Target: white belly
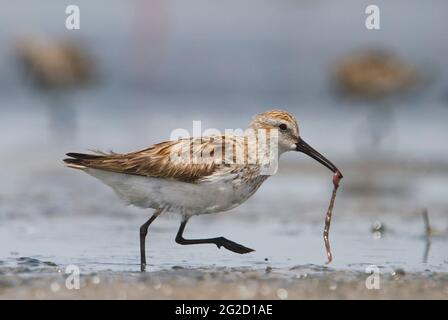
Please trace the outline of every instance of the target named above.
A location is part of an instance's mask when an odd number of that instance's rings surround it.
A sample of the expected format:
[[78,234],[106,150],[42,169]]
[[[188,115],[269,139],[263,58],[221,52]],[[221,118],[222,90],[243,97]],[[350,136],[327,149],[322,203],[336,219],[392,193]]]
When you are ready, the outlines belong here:
[[94,169],[85,169],[87,173],[97,178],[114,190],[119,197],[127,203],[143,208],[161,208],[166,211],[175,212],[185,215],[192,215],[218,212],[232,209],[247,200],[258,188],[264,180],[264,179],[255,185],[251,184],[242,184],[239,179],[217,179],[212,181],[199,183],[197,184],[164,179],[122,174]]

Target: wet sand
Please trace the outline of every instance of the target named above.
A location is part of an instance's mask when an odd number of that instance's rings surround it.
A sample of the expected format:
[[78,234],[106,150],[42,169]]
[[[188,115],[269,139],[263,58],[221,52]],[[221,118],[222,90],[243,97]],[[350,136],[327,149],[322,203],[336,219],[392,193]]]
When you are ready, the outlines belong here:
[[348,271],[338,271],[315,266],[298,266],[286,272],[268,269],[263,270],[245,267],[236,268],[214,267],[190,268],[174,267],[170,270],[166,270],[141,274],[137,272],[127,273],[102,272],[82,276],[79,290],[65,288],[66,276],[55,266],[44,275],[29,276],[18,274],[10,277],[4,269],[0,277],[0,298],[5,299],[448,299],[448,277],[446,273],[428,272],[407,274],[400,271],[381,275],[380,289],[367,289],[365,283],[368,275],[360,272]]

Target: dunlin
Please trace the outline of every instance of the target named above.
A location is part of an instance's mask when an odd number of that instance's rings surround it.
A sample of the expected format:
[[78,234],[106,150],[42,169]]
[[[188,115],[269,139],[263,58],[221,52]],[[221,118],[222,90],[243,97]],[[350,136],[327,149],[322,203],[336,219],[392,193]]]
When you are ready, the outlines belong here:
[[[338,169],[331,162],[305,142],[299,134],[299,128],[295,117],[286,111],[272,110],[255,116],[246,132],[256,133],[254,140],[247,134],[240,135],[232,134],[187,138],[159,143],[143,150],[124,154],[112,153],[83,154],[79,153],[68,153],[69,158],[64,160],[68,167],[79,169],[97,178],[112,188],[119,197],[127,203],[138,207],[155,209],[154,213],[140,228],[141,271],[146,268],[145,243],[148,227],[160,215],[165,212],[175,212],[181,215],[181,223],[175,239],[177,243],[184,245],[199,244],[215,244],[218,248],[223,247],[235,253],[244,254],[254,250],[222,237],[203,239],[184,239],[183,233],[189,219],[194,215],[207,214],[229,210],[241,204],[256,192],[261,185],[269,176],[265,169],[266,161],[259,161],[267,155],[272,161],[272,147],[277,157],[288,151],[297,151],[305,153],[322,164],[341,177]],[[261,144],[259,132],[263,132],[269,143]],[[186,149],[188,157],[179,157]]]

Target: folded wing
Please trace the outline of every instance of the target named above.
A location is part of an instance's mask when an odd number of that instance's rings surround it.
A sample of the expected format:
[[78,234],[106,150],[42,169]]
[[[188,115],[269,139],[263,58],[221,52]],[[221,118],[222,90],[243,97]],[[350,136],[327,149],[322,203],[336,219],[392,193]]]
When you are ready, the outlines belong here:
[[68,158],[63,161],[70,167],[80,169],[84,169],[91,168],[126,174],[162,178],[168,178],[188,182],[195,182],[211,175],[224,166],[221,161],[216,161],[217,145],[223,148],[219,150],[223,154],[225,137],[221,136],[206,138],[193,138],[183,139],[176,141],[168,141],[156,144],[146,149],[140,151],[122,154],[116,153],[99,153],[95,154],[67,153]]

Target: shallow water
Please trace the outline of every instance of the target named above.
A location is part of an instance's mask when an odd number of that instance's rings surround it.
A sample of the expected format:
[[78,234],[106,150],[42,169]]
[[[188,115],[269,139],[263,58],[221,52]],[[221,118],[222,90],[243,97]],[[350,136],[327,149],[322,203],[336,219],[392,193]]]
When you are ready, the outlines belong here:
[[[409,272],[423,271],[446,272],[448,267],[446,238],[432,239],[429,249],[422,233],[421,226],[418,222],[407,226],[406,231],[397,235],[398,230],[391,230],[378,239],[367,230],[369,226],[351,222],[349,227],[341,222],[336,222],[333,227],[331,241],[335,258],[333,263],[326,265],[321,226],[316,225],[303,227],[281,224],[267,225],[230,222],[221,219],[208,224],[192,221],[187,234],[191,237],[214,236],[221,235],[255,249],[256,252],[241,256],[222,249],[218,250],[212,245],[203,245],[183,247],[174,243],[177,222],[171,221],[159,221],[158,226],[153,227],[148,239],[148,271],[164,270],[179,267],[185,268],[248,267],[254,270],[271,267],[279,271],[286,271],[298,266],[310,266],[310,272],[319,271],[323,268],[338,270],[364,271],[368,265],[375,265],[386,270],[401,268]],[[104,219],[53,219],[45,224],[36,223],[24,230],[23,224],[9,223],[6,231],[2,230],[0,239],[3,244],[0,253],[3,258],[1,268],[27,267],[31,273],[35,268],[54,264],[63,268],[68,265],[77,265],[83,273],[104,271],[127,272],[135,272],[139,271],[138,232],[139,219],[110,221],[106,225]]]
[[[148,271],[166,270],[177,267],[188,268],[246,267],[257,270],[269,267],[284,273],[297,266],[310,266],[310,272],[318,272],[325,268],[337,270],[364,271],[368,265],[375,265],[388,271],[401,268],[409,272],[431,271],[436,272],[447,271],[448,265],[447,248],[448,244],[447,219],[443,210],[438,214],[430,214],[430,222],[435,234],[427,241],[421,212],[416,208],[406,213],[393,210],[401,207],[383,195],[381,206],[373,205],[378,195],[364,197],[365,207],[354,206],[353,195],[342,186],[337,200],[330,235],[334,260],[331,264],[325,265],[325,251],[322,236],[325,209],[329,191],[322,183],[313,179],[304,182],[294,189],[289,189],[293,183],[280,183],[299,175],[285,170],[275,177],[285,192],[271,190],[277,185],[268,180],[265,187],[247,203],[232,211],[216,215],[195,217],[188,223],[185,237],[194,238],[223,236],[256,250],[253,254],[239,255],[211,245],[180,246],[173,241],[179,222],[179,216],[169,214],[156,220],[151,227],[148,237]],[[59,193],[71,195],[74,185],[84,191],[69,202],[64,196],[48,197],[30,194],[32,206],[25,203],[30,199],[25,199],[14,207],[13,203],[21,199],[5,198],[7,213],[0,221],[0,269],[11,268],[19,272],[39,270],[50,262],[62,267],[73,264],[78,266],[83,273],[107,271],[122,272],[137,272],[139,268],[138,227],[148,218],[144,210],[123,206],[108,188],[83,173],[68,170],[54,180],[59,182]],[[306,197],[306,190],[301,185],[311,185],[312,193],[321,195],[320,200]],[[375,223],[381,223],[381,228],[375,229]],[[296,193],[296,198],[290,198]]]

